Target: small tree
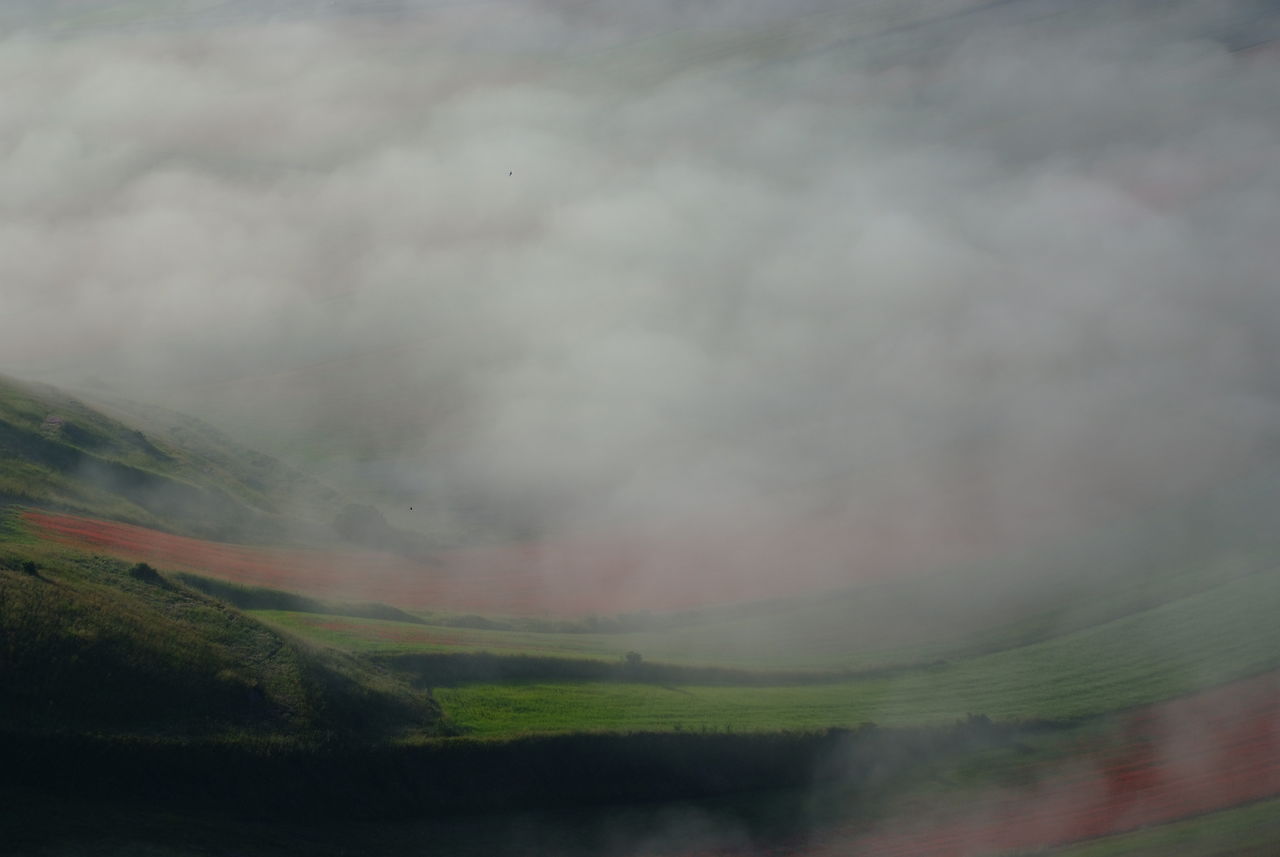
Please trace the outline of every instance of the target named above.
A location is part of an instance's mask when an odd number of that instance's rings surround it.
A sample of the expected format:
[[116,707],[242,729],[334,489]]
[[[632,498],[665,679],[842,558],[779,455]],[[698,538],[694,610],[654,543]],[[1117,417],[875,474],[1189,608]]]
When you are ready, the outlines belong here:
[[40,566],[35,562],[31,560],[24,560],[21,565],[21,570],[31,576],[39,576]]
[[642,655],[635,651],[628,651],[624,657],[624,663],[628,669],[635,670],[639,668],[642,662]]
[[132,577],[145,583],[160,584],[163,580],[159,573],[152,567],[149,564],[140,562],[134,565],[129,572]]

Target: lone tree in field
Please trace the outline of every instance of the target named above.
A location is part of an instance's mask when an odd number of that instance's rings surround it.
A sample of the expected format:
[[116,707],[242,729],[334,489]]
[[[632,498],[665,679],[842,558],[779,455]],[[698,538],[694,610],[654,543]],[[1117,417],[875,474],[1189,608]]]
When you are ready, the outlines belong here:
[[157,571],[147,563],[140,562],[134,565],[129,571],[130,575],[134,578],[143,582],[151,584],[158,584],[163,582],[163,579]]
[[638,669],[642,663],[642,656],[639,652],[633,651],[628,651],[624,657],[624,663],[627,669],[634,671]]

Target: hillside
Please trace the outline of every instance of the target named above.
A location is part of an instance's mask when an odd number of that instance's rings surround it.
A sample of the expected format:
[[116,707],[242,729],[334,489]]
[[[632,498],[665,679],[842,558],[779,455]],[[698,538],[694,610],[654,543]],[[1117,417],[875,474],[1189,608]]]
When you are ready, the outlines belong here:
[[272,538],[331,520],[342,504],[338,493],[267,456],[244,450],[202,422],[158,409],[123,403],[92,403],[48,385],[25,383],[0,375],[0,500],[78,511],[169,530],[217,538]]
[[[1242,804],[1280,794],[1275,752],[1277,540],[1272,522],[1280,481],[1268,467],[1225,478],[1211,491],[1088,531],[913,575],[863,580],[833,592],[787,580],[789,595],[720,604],[667,588],[668,609],[603,598],[619,569],[585,562],[553,587],[536,561],[555,546],[516,546],[405,556],[337,544],[287,513],[338,502],[334,493],[188,418],[137,404],[85,401],[50,388],[6,382],[0,411],[8,505],[0,525],[0,739],[18,765],[0,793],[30,782],[38,795],[74,796],[99,814],[114,791],[189,815],[199,807],[236,815],[255,805],[295,819],[321,810],[342,821],[664,800],[743,800],[740,791],[784,789],[756,799],[776,812],[819,779],[822,836],[873,854],[915,853],[922,848],[969,856],[1123,834],[1114,853],[1142,852],[1136,826],[1191,825],[1188,835],[1233,842]],[[804,855],[806,832],[790,822],[759,832],[760,841]],[[991,808],[1037,823],[979,822]],[[184,823],[160,822],[159,839],[181,839]],[[22,832],[34,843],[47,839],[36,820]],[[937,808],[921,822],[913,810],[922,800]],[[258,533],[262,544],[232,543]]]
[[318,618],[280,598],[243,603],[246,608],[295,612],[271,617],[297,632],[334,645],[381,653],[424,651],[513,651],[615,659],[631,649],[665,662],[761,668],[860,670],[919,665],[1010,650],[1090,628],[1232,583],[1277,565],[1280,546],[1269,510],[1280,507],[1274,467],[1223,481],[1212,492],[1109,524],[971,562],[947,564],[913,574],[850,579],[838,589],[784,573],[735,590],[738,599],[717,601],[701,576],[683,573],[699,566],[672,566],[659,586],[627,588],[628,575],[620,570],[622,551],[577,550],[573,544],[533,543],[478,550],[439,551],[426,557],[402,557],[380,552],[245,546],[161,534],[144,528],[36,511],[22,512],[17,523],[34,537],[248,586],[353,602],[382,602],[414,616],[363,613]]
[[172,740],[239,740],[247,738],[300,741],[336,736],[346,739],[382,739],[439,732],[442,718],[436,704],[364,659],[313,647],[279,633],[231,607],[146,566],[50,550],[41,545],[7,542],[0,549],[0,694],[7,702],[0,711],[0,731],[22,734],[81,734]]

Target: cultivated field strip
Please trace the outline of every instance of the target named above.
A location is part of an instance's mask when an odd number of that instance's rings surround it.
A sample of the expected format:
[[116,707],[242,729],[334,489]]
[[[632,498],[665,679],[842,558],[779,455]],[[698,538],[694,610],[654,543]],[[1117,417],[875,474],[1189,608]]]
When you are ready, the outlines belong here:
[[285,590],[322,598],[382,602],[402,608],[495,613],[516,616],[560,615],[567,616],[647,610],[676,610],[732,601],[758,600],[794,594],[797,586],[820,590],[823,572],[816,572],[813,580],[761,575],[734,587],[731,598],[726,599],[727,575],[691,575],[678,563],[660,570],[644,569],[644,551],[634,544],[603,542],[577,545],[517,545],[449,551],[421,558],[364,550],[309,549],[240,545],[201,540],[103,520],[29,510],[22,517],[41,537],[75,547],[202,573],[246,585]]
[[858,838],[856,853],[876,857],[928,854],[934,857],[963,857],[1031,850],[1168,823],[1179,819],[1232,807],[1280,794],[1280,674],[1273,672],[1128,713],[1121,728],[1127,743],[1096,755],[1073,758],[1065,763],[1066,771],[1044,777],[1035,786],[958,799],[923,821],[892,820],[886,833]]
[[1273,618],[1280,601],[1280,576],[1270,573],[1248,576],[1156,608],[1031,645],[953,662],[929,664],[893,675],[783,688],[713,687],[660,687],[611,683],[535,682],[467,685],[438,691],[438,698],[456,722],[486,734],[603,729],[726,728],[751,729],[853,726],[870,720],[885,725],[927,725],[979,713],[1001,720],[1081,718],[1144,705],[1280,667],[1280,626]]

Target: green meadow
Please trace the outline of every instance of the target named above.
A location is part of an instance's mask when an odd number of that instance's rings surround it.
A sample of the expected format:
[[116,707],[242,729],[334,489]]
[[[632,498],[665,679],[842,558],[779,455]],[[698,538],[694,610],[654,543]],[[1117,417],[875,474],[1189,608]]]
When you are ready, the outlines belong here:
[[[1280,624],[1273,619],[1280,602],[1280,574],[1259,571],[1149,609],[1029,644],[953,660],[936,660],[881,674],[772,687],[633,684],[615,681],[558,681],[478,682],[433,690],[444,711],[458,727],[483,735],[622,729],[796,729],[857,725],[870,720],[883,725],[930,725],[980,713],[999,720],[1072,720],[1150,703],[1280,666]],[[470,629],[264,610],[253,615],[316,642],[372,654],[489,652],[501,656],[531,655],[617,659],[648,635],[547,634]]]

